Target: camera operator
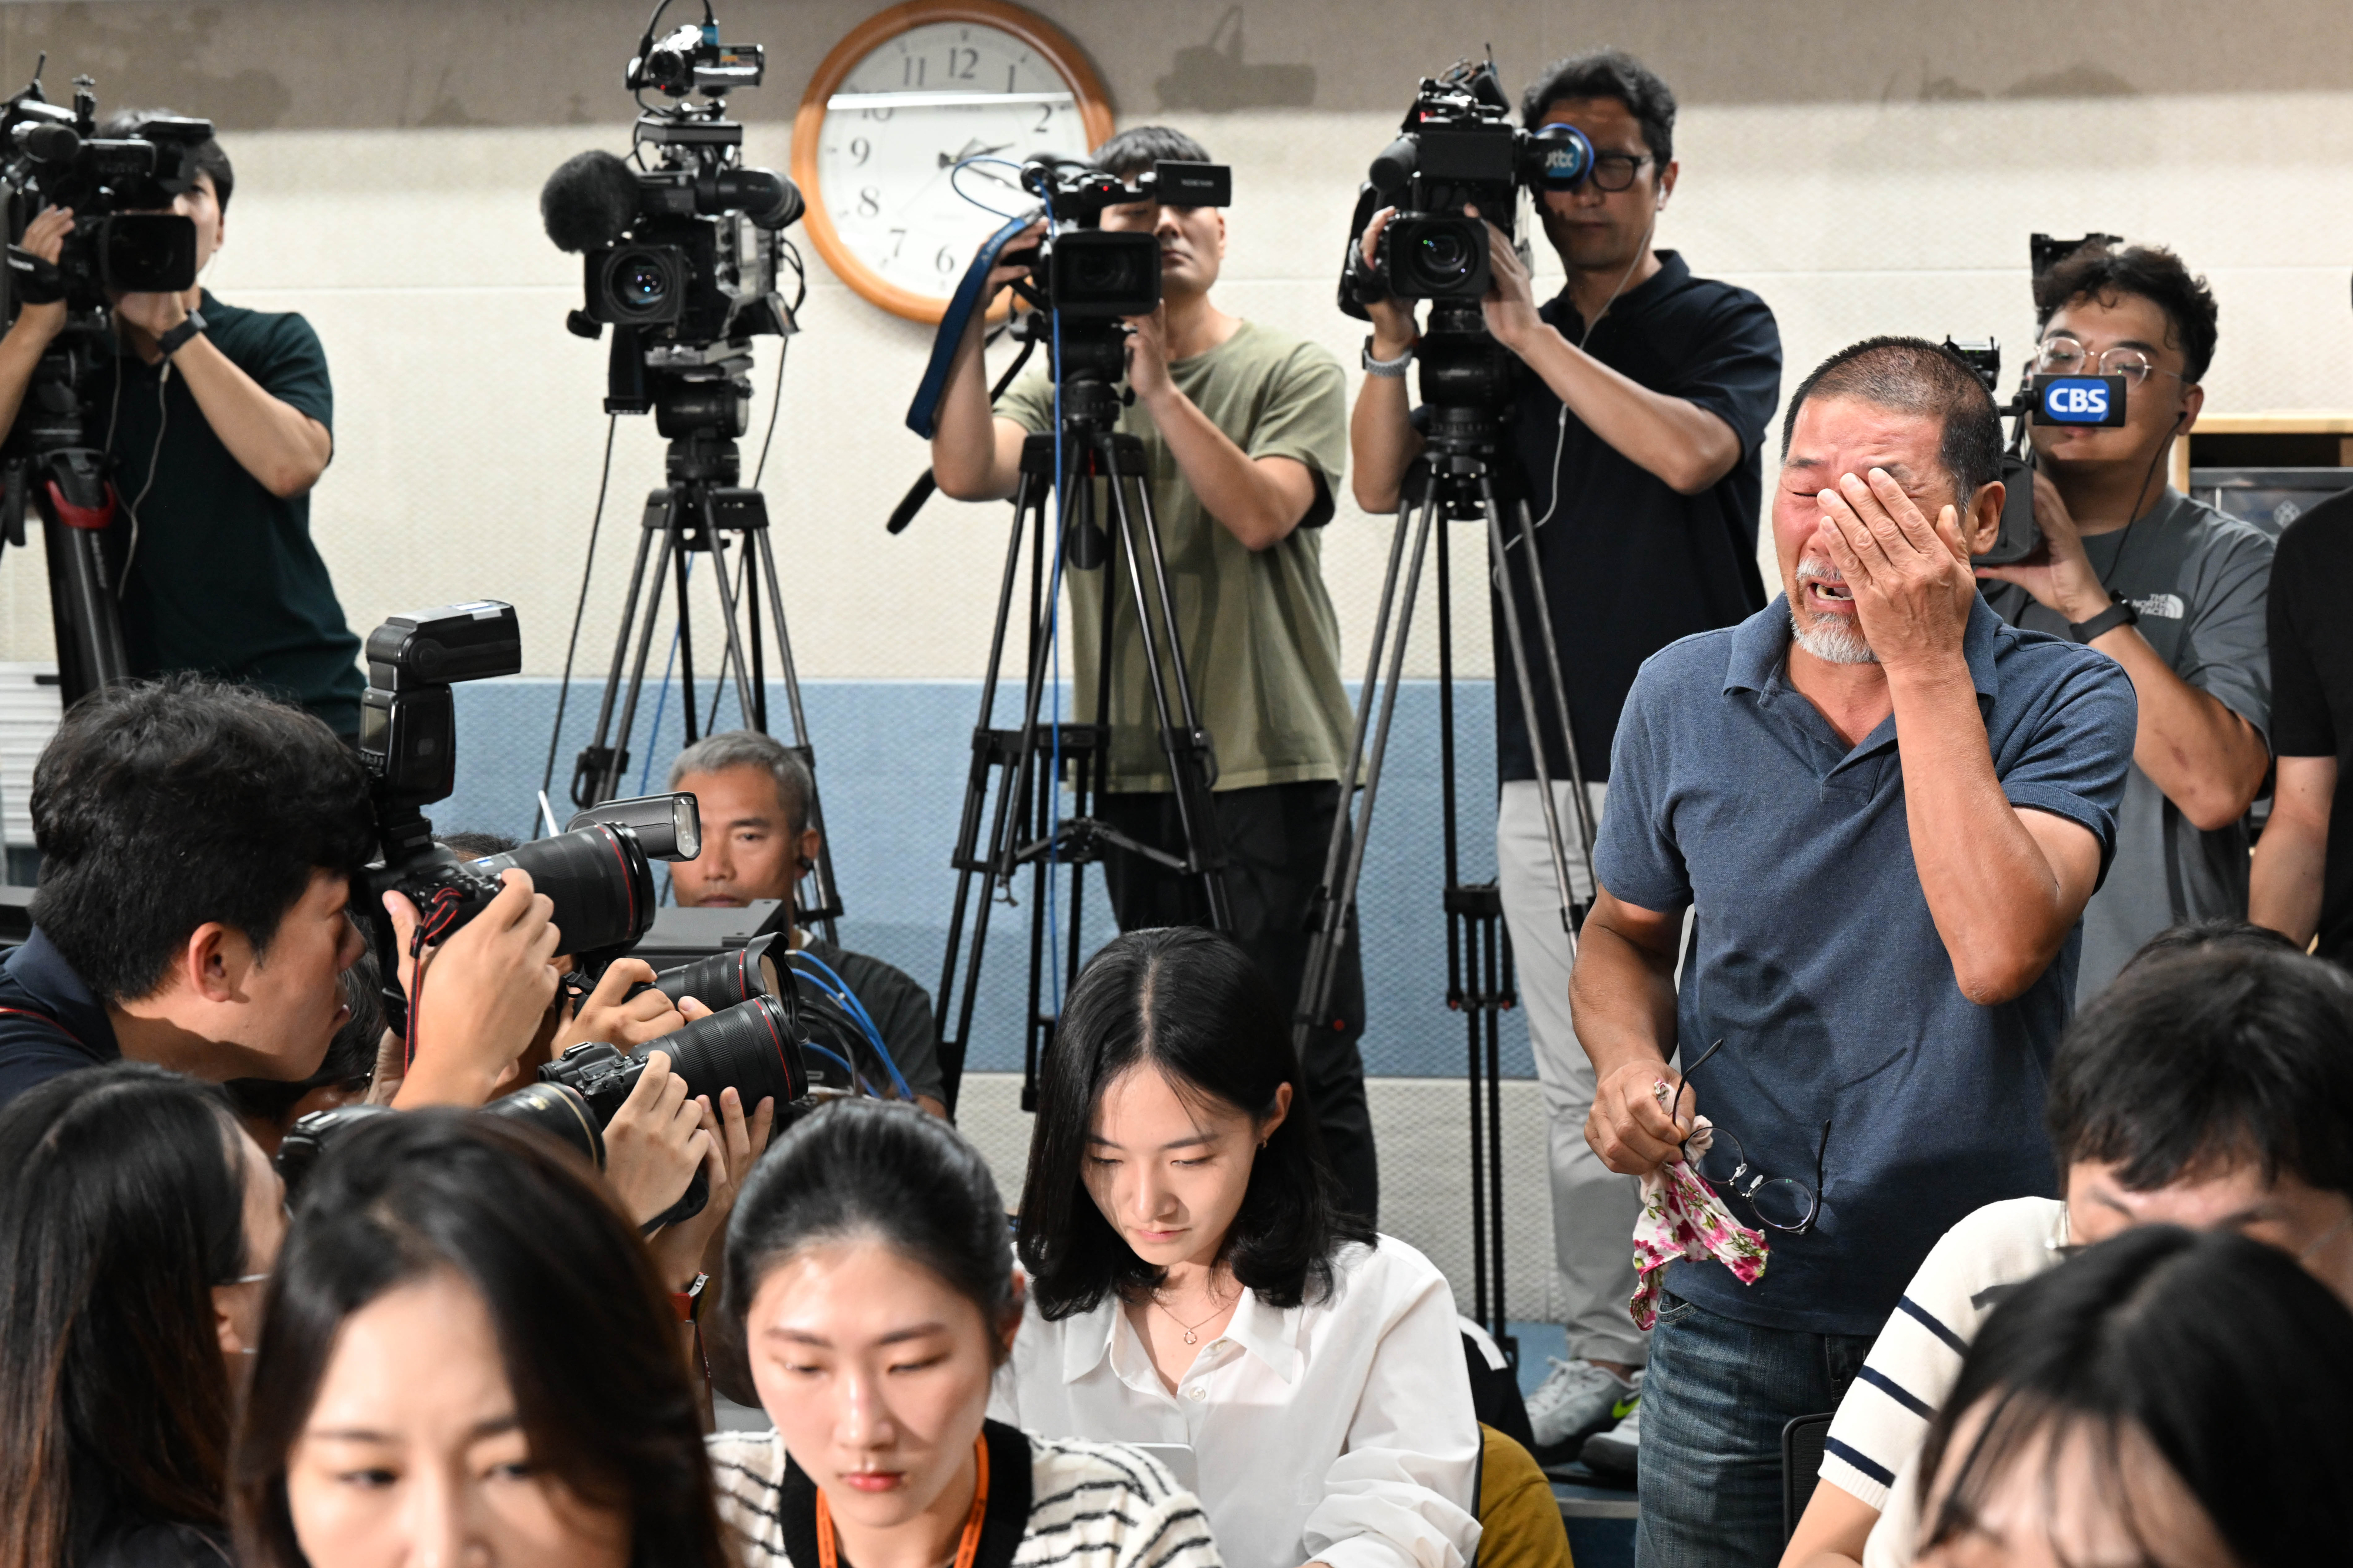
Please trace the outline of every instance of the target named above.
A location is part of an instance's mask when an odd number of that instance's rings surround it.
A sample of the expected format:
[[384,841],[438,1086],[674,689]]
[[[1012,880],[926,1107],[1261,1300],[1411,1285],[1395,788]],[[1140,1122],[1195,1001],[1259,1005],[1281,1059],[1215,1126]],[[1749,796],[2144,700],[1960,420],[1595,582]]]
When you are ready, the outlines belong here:
[[2278,540],[2271,580],[2268,612],[2274,728],[2271,737],[2279,755],[2274,805],[2255,849],[2251,869],[2250,918],[2281,931],[2299,946],[2316,943],[2318,955],[2353,967],[2353,626],[2345,612],[2353,600],[2353,490],[2318,504],[2294,521]]
[[[1142,439],[1169,574],[1196,587],[1179,598],[1178,627],[1201,721],[1216,745],[1215,800],[1236,941],[1251,952],[1280,996],[1296,997],[1306,963],[1308,913],[1342,795],[1337,780],[1354,721],[1339,672],[1337,623],[1321,574],[1319,528],[1329,521],[1345,462],[1345,384],[1329,355],[1304,341],[1224,312],[1211,300],[1228,240],[1223,212],[1142,202],[1104,212],[1103,229],[1155,232],[1160,244],[1164,303],[1153,316],[1132,319],[1127,376],[1136,399],[1118,427]],[[963,500],[1013,497],[1025,437],[1054,429],[1054,385],[1041,371],[1014,385],[991,416],[979,311],[975,313],[941,404],[931,455],[941,490]],[[1099,814],[1107,825],[1148,846],[1182,846],[1179,820],[1145,685],[1143,629],[1123,615],[1114,662],[1112,760]],[[1343,957],[1333,1011],[1347,1026],[1314,1029],[1307,1084],[1350,1205],[1368,1220],[1377,1213],[1378,1177],[1357,1041],[1363,1030],[1362,969],[1353,935]],[[1113,907],[1121,930],[1208,923],[1198,879],[1114,853],[1105,864]],[[1095,150],[1096,166],[1130,180],[1162,160],[1209,161],[1194,139],[1162,127],[1126,130]],[[1091,705],[1103,572],[1070,574],[1082,718]],[[1023,275],[1014,265],[991,273],[993,290]]]
[[[229,678],[308,707],[346,740],[357,736],[363,678],[354,661],[359,650],[310,531],[309,492],[332,460],[332,393],[324,354],[311,326],[299,314],[268,314],[227,305],[197,286],[182,294],[134,292],[111,299],[118,351],[96,395],[110,413],[107,437],[117,489],[128,507],[121,581],[123,637],[132,671],[143,676],[186,668]],[[26,305],[0,345],[0,432],[13,426],[36,366],[66,321],[66,304]],[[199,269],[221,248],[234,176],[227,154],[209,139],[194,149],[194,180],[167,210],[194,221]],[[50,207],[33,217],[19,247],[53,264],[75,222],[71,210]],[[109,118],[101,133],[124,137],[164,110],[127,110]]]
[[696,795],[704,830],[701,855],[671,865],[672,890],[680,907],[741,907],[759,899],[782,900],[762,932],[776,932],[835,973],[866,1009],[917,1103],[935,1115],[946,1115],[944,1077],[938,1062],[936,1030],[929,994],[911,975],[880,959],[841,948],[797,924],[793,899],[798,883],[817,863],[823,834],[808,821],[815,784],[806,763],[788,747],[758,731],[733,731],[708,736],[681,752],[670,769],[670,791]]
[[[363,948],[346,904],[375,840],[366,779],[359,761],[318,719],[237,687],[185,674],[100,689],[71,708],[36,767],[30,808],[43,865],[31,935],[0,967],[0,1104],[58,1074],[121,1058],[151,1061],[211,1082],[251,1077],[299,1081],[316,1072],[347,1012],[339,978]],[[489,907],[429,954],[433,994],[416,1022],[416,1057],[396,1103],[480,1102],[533,1032],[554,991],[552,905],[515,871]],[[405,955],[416,915],[406,900],[390,895]]]
[[[1633,57],[1608,48],[1555,62],[1525,95],[1525,125],[1574,124],[1596,149],[1594,173],[1572,192],[1545,194],[1538,206],[1546,235],[1567,272],[1564,292],[1539,308],[1516,251],[1493,232],[1488,329],[1516,358],[1514,406],[1504,424],[1536,515],[1538,561],[1556,633],[1579,758],[1599,815],[1619,712],[1641,661],[1677,638],[1736,623],[1766,603],[1756,561],[1761,448],[1780,384],[1780,344],[1772,311],[1750,291],[1694,276],[1679,253],[1650,248],[1656,223],[1677,183],[1672,136],[1677,104],[1668,86]],[[1497,681],[1498,879],[1547,1108],[1556,1258],[1564,1286],[1569,1356],[1528,1402],[1538,1449],[1561,1453],[1624,1413],[1647,1347],[1623,1310],[1635,1281],[1626,1240],[1640,1205],[1636,1185],[1602,1167],[1582,1137],[1595,1079],[1568,1018],[1569,945],[1559,919],[1529,726],[1511,682]],[[1405,374],[1419,334],[1409,301],[1371,303],[1374,330],[1350,431],[1356,495],[1366,510],[1393,510],[1422,440],[1410,422]],[[1576,822],[1558,722],[1546,713],[1540,723],[1562,823]],[[1366,227],[1367,263],[1391,215],[1383,212]],[[1571,847],[1578,898],[1593,897]],[[1496,667],[1510,668],[1498,615]],[[1535,625],[1532,600],[1520,607],[1523,625]]]
[[2048,373],[2122,375],[2127,384],[2125,424],[2119,428],[2033,425],[2035,516],[2045,549],[2018,565],[1980,568],[1989,604],[2013,625],[2076,640],[2112,658],[2130,675],[2139,702],[2138,737],[2117,824],[2116,858],[2084,914],[2084,943],[2074,992],[2080,1003],[2097,994],[2151,935],[2179,922],[2247,915],[2250,844],[2245,817],[2269,768],[2270,670],[2266,641],[2266,592],[2274,547],[2257,529],[2171,489],[2163,478],[2170,447],[2195,426],[2216,341],[2217,305],[2210,290],[2169,249],[2091,244],[2057,264],[2034,283],[2041,331],[2036,367]]
[[[1599,1080],[1587,1136],[1611,1170],[1644,1176],[1683,1158],[1694,1109],[1715,1123],[1718,1157],[1777,1179],[1733,1191],[1734,1218],[1770,1228],[1768,1267],[1747,1283],[1707,1256],[1667,1265],[1638,1418],[1643,1493],[1637,1563],[1772,1564],[1781,1552],[1780,1443],[1788,1421],[1834,1405],[1938,1236],[1986,1202],[2056,1193],[2057,1173],[2040,1128],[2049,1065],[2070,1008],[2081,914],[2108,861],[2134,731],[2132,684],[2112,661],[2004,624],[1981,600],[1968,563],[2000,531],[2001,426],[1989,395],[1961,360],[1924,340],[1883,337],[1835,353],[1792,396],[1772,515],[1785,596],[1736,627],[1684,639],[1646,662],[1626,702],[1595,862],[1599,884],[1571,983],[1575,1022]],[[1683,1093],[1677,1050],[1711,1056]],[[1680,984],[1686,910],[1697,914]]]

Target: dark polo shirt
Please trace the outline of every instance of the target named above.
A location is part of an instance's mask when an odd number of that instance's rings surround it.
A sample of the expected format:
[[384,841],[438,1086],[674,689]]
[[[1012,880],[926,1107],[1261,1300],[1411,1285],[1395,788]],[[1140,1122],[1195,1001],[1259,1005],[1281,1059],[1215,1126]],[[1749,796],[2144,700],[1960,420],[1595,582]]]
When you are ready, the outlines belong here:
[[37,926],[26,942],[0,963],[0,1107],[42,1082],[64,1073],[118,1060],[120,1052],[107,1011]]
[[[1693,947],[1682,968],[1677,1036],[1690,1060],[1720,1037],[1726,1043],[1694,1081],[1698,1110],[1734,1131],[1757,1168],[1811,1183],[1821,1151],[1820,1217],[1806,1236],[1771,1233],[1768,1267],[1749,1287],[1715,1261],[1671,1264],[1666,1288],[1714,1312],[1764,1327],[1844,1334],[1875,1334],[1937,1237],[1987,1202],[2058,1191],[2043,1121],[2047,1067],[2069,1013],[2081,941],[2079,926],[2048,970],[2018,997],[1988,1007],[1963,995],[1927,906],[1912,855],[1894,719],[1850,748],[1787,679],[1788,609],[1781,597],[1736,627],[1683,638],[1643,665],[1624,708],[1595,858],[1599,879],[1617,898],[1652,911],[1696,907]],[[2086,647],[2006,625],[1979,599],[1963,640],[1998,777],[2009,802],[2078,822],[2099,840],[2105,876],[2136,734],[2137,700],[2123,668]]]

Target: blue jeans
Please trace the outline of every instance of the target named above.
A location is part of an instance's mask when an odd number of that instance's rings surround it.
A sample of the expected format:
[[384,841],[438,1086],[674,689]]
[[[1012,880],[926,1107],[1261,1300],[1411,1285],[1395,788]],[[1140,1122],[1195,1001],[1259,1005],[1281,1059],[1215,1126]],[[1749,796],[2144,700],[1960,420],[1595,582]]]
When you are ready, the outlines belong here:
[[1785,1548],[1780,1439],[1789,1419],[1834,1410],[1875,1340],[1871,1336],[1823,1334],[1758,1327],[1710,1312],[1669,1292],[1662,1292],[1642,1393],[1640,1439],[1640,1511],[1635,1551],[1636,1568],[1774,1568]]

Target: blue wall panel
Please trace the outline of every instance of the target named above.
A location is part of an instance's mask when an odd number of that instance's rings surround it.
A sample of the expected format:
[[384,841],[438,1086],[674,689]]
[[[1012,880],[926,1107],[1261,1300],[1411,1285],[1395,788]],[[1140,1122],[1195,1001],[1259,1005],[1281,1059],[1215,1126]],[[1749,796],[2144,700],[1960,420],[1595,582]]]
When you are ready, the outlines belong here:
[[[976,682],[828,681],[807,682],[804,696],[847,913],[841,930],[848,944],[894,963],[936,990],[954,879],[948,867],[978,695]],[[1446,1007],[1438,687],[1419,681],[1403,688],[1360,895],[1367,984],[1366,1068],[1378,1075],[1454,1076],[1464,1068],[1464,1024]],[[440,828],[528,832],[559,690],[551,679],[514,679],[459,686],[459,790],[431,814]],[[1028,915],[1026,882],[1021,908],[997,906],[968,1066],[976,1070],[1018,1070]],[[1493,687],[1482,680],[1458,687],[1463,875],[1478,879],[1493,875]],[[598,689],[575,686],[556,752],[556,814],[562,819],[573,756],[593,731]],[[636,746],[629,781],[658,790],[682,733],[673,691],[651,746]],[[1504,1024],[1503,1068],[1510,1077],[1533,1075],[1524,1028],[1515,1011]],[[1095,876],[1082,929],[1091,949],[1113,931]],[[998,722],[1018,723],[1018,691],[1000,693]],[[771,689],[772,723],[784,728],[782,689]],[[640,736],[649,732],[650,689],[638,721]],[[723,725],[735,722],[732,692],[719,715]]]

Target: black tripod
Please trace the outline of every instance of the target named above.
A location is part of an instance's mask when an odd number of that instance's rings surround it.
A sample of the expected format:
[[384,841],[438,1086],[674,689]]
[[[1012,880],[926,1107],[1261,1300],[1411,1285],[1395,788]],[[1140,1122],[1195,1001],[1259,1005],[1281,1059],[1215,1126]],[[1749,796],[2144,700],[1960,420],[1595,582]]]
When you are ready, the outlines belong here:
[[[1441,765],[1448,932],[1448,1005],[1466,1017],[1475,1314],[1510,1354],[1516,1352],[1505,1328],[1500,1075],[1500,1013],[1516,1003],[1512,951],[1496,882],[1463,883],[1459,868],[1450,550],[1442,520],[1483,521],[1515,688],[1535,740],[1535,763],[1563,923],[1573,955],[1583,909],[1576,900],[1536,708],[1536,696],[1513,571],[1514,544],[1536,617],[1543,665],[1567,752],[1578,852],[1589,875],[1593,831],[1583,773],[1570,726],[1565,683],[1525,498],[1499,496],[1495,467],[1507,355],[1486,332],[1477,302],[1440,301],[1417,355],[1431,418],[1425,450],[1407,476],[1356,710],[1346,778],[1361,778],[1361,796],[1337,819],[1330,843],[1293,1030],[1300,1049],[1328,1007],[1347,925],[1351,922],[1423,563],[1435,531],[1438,596]],[[1399,588],[1410,522],[1411,553]]]
[[[715,725],[718,700],[732,678],[741,713],[753,730],[767,732],[766,658],[761,595],[765,584],[767,619],[789,708],[795,750],[811,769],[812,793],[807,804],[808,826],[824,829],[806,717],[789,640],[764,498],[758,489],[739,486],[740,462],[734,440],[701,430],[670,440],[665,464],[669,484],[648,494],[638,544],[592,743],[577,756],[570,796],[582,809],[619,795],[665,585],[675,563],[676,629],[685,743],[699,740],[689,573],[692,553],[709,553],[725,643],[714,683],[711,723]],[[828,840],[820,839],[813,901],[797,905],[799,917],[821,921],[829,941],[841,910]],[[730,542],[740,552],[730,580]],[[650,588],[646,582],[649,558],[653,562]]]
[[[957,880],[939,991],[940,1060],[953,1110],[967,1049],[993,903],[1013,903],[1013,877],[1026,864],[1032,876],[1022,1108],[1035,1110],[1037,1068],[1057,1020],[1040,1005],[1049,955],[1045,910],[1053,865],[1071,868],[1063,989],[1075,983],[1082,955],[1081,912],[1084,868],[1114,848],[1199,879],[1214,928],[1230,930],[1223,851],[1210,797],[1216,765],[1211,741],[1198,721],[1139,439],[1113,430],[1119,402],[1110,383],[1087,379],[1065,381],[1061,393],[1061,464],[1057,473],[1055,437],[1032,434],[1026,443],[953,864]],[[1181,855],[1140,843],[1092,816],[1109,773],[1115,592],[1112,573],[1122,574],[1139,627],[1145,669],[1185,842]],[[1103,570],[1093,723],[1039,721],[1051,668],[1057,581],[1065,570]],[[1030,542],[1027,675],[1019,728],[991,727],[1026,532]],[[961,958],[964,973],[952,1033],[945,1027]],[[1057,795],[1065,775],[1071,788],[1071,816],[1059,816]],[[1060,527],[1049,534],[1050,497],[1064,498]],[[1109,497],[1107,517],[1098,517],[1097,480]]]
[[127,679],[130,669],[121,624],[121,574],[108,535],[122,508],[108,470],[106,453],[90,441],[90,386],[114,349],[111,321],[104,310],[75,310],[36,368],[6,445],[5,496],[0,496],[0,540],[23,547],[28,505],[42,523],[62,704],[68,707],[94,689]]

